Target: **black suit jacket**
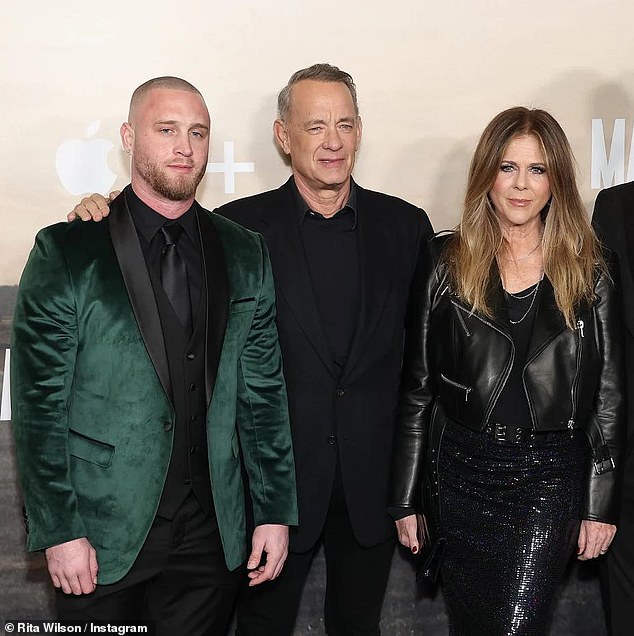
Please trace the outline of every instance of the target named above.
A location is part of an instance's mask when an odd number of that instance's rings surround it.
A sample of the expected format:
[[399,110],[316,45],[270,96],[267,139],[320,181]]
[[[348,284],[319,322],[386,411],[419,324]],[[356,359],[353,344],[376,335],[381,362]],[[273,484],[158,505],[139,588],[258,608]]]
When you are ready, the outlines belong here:
[[598,195],[594,207],[592,223],[601,241],[617,255],[619,261],[623,303],[623,310],[625,329],[625,352],[627,391],[627,443],[624,467],[624,492],[632,492],[634,488],[634,181],[602,190]]
[[291,531],[291,550],[298,552],[309,549],[317,540],[323,527],[333,483],[338,452],[348,510],[356,537],[364,545],[375,545],[393,535],[393,523],[386,512],[388,478],[404,339],[406,306],[420,250],[424,249],[432,228],[424,211],[394,197],[357,187],[360,275],[361,286],[358,325],[344,373],[338,378],[320,321],[301,244],[291,177],[281,188],[223,205],[216,212],[262,234],[269,250],[276,287],[277,320],[288,392],[298,489],[299,528]]

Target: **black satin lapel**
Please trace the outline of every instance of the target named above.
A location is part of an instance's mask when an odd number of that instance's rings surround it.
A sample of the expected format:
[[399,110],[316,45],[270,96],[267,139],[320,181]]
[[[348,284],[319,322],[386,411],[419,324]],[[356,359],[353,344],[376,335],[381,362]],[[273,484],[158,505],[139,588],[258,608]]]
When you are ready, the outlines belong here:
[[367,200],[364,190],[357,186],[358,219],[358,245],[360,280],[359,314],[357,326],[346,365],[343,372],[342,379],[346,378],[362,354],[366,344],[376,325],[394,283],[394,272],[397,257],[394,233],[390,231],[389,218],[382,210],[375,210]]
[[224,247],[219,234],[208,212],[198,206],[197,212],[202,250],[203,270],[203,277],[206,288],[206,325],[205,348],[206,353],[205,370],[205,392],[207,406],[212,397],[227,324],[229,303],[229,290]]
[[264,218],[267,224],[261,229],[269,252],[277,293],[283,296],[305,334],[324,364],[334,377],[336,374],[331,354],[328,347],[316,304],[302,246],[294,208],[295,204],[291,188],[289,183],[280,189],[280,205],[271,207],[271,213]]
[[538,351],[542,349],[560,333],[567,328],[563,317],[557,306],[552,285],[545,275],[541,282],[536,301],[537,305],[528,352],[527,359],[529,359]]
[[167,395],[171,399],[171,384],[163,333],[157,305],[148,271],[136,230],[129,211],[124,192],[112,202],[109,218],[109,228],[114,248],[137,323],[146,347],[160,381]]

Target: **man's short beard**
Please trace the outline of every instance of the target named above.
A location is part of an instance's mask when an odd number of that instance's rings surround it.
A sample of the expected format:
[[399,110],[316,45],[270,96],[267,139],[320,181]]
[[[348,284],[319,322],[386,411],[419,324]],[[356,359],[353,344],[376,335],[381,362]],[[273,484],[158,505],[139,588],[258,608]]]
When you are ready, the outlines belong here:
[[137,162],[136,169],[141,176],[156,193],[169,200],[174,201],[183,201],[195,196],[196,190],[206,171],[206,164],[204,164],[197,174],[183,175],[171,180],[168,177],[155,163],[151,163],[147,158]]

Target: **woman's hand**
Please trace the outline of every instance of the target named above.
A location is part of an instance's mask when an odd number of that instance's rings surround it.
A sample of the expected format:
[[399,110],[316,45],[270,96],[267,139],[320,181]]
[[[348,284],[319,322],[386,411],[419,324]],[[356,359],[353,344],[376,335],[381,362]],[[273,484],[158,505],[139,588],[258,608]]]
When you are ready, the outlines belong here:
[[426,525],[424,518],[421,515],[413,514],[395,521],[399,542],[414,554],[417,554],[427,538]]
[[577,559],[582,560],[588,560],[597,557],[606,553],[616,533],[616,526],[611,524],[587,520],[582,520],[578,541]]

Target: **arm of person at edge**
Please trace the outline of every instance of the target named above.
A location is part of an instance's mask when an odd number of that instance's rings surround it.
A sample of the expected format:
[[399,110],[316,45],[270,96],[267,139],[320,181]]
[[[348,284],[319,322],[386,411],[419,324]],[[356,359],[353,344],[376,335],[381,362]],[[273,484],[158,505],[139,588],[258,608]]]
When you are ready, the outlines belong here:
[[116,190],[110,193],[106,199],[102,194],[96,193],[82,199],[67,216],[67,221],[72,222],[78,218],[84,221],[94,221],[99,222],[109,214],[109,205],[122,191]]
[[257,236],[262,256],[261,288],[250,330],[240,354],[239,365],[240,373],[239,403],[236,416],[237,428],[244,468],[247,476],[255,526],[252,538],[252,549],[247,561],[249,586],[255,586],[275,578],[280,574],[288,554],[289,534],[288,525],[297,525],[297,502],[294,465],[286,389],[282,371],[282,361],[275,321],[274,284],[268,252],[261,236]]
[[[68,400],[77,346],[76,319],[70,281],[62,252],[50,231],[41,231],[38,235],[21,278],[13,323],[12,389],[13,423],[19,477],[22,484],[27,517],[39,519],[37,525],[31,524],[29,550],[44,550],[52,584],[67,594],[87,594],[93,592],[97,583],[98,564],[96,551],[85,535],[86,529],[78,513],[76,497],[68,476],[68,425],[66,404]],[[54,528],[47,527],[41,519],[65,519]],[[59,543],[51,543],[65,536],[70,538]],[[55,491],[49,489],[50,482],[58,485]],[[40,514],[28,514],[36,508]]]
[[[617,469],[598,475],[594,474],[593,466],[590,480],[608,479],[612,481],[611,498],[616,496],[617,471],[620,471],[623,441],[623,426],[625,422],[624,399],[624,364],[621,331],[622,331],[620,295],[620,278],[617,263],[611,254],[607,261],[609,276],[603,275],[599,282],[600,287],[596,291],[599,300],[596,307],[598,335],[602,348],[603,361],[595,404],[595,415]],[[600,520],[602,515],[593,510],[593,502],[589,501],[589,518],[582,521],[578,539],[577,559],[588,560],[606,553],[615,535],[617,528],[608,519]]]
[[435,271],[431,257],[428,236],[420,237],[420,250],[417,264],[410,286],[406,317],[403,365],[398,412],[392,458],[392,470],[389,512],[394,517],[399,542],[416,555],[429,539],[425,516],[417,513],[424,449],[424,431],[429,408],[433,400],[433,393],[430,387],[427,348],[431,300],[432,277]]
[[255,528],[252,538],[252,550],[247,562],[247,567],[249,580],[249,586],[254,586],[279,577],[288,554],[289,534],[288,526],[277,524],[262,524]]

